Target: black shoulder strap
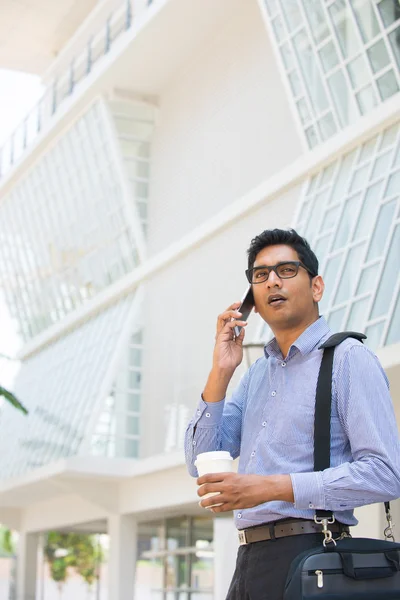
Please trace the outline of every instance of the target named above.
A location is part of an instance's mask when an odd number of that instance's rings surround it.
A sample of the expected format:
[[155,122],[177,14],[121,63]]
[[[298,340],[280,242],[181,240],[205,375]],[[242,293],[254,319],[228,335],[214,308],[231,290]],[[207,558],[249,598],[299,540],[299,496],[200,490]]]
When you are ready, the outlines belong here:
[[[314,423],[314,471],[321,471],[330,467],[330,444],[331,422],[332,379],[332,372],[334,353],[335,347],[349,337],[354,338],[362,342],[366,337],[364,334],[350,331],[334,334],[319,347],[324,350],[316,388],[315,418]],[[317,517],[322,518],[333,516],[330,511],[316,510]]]

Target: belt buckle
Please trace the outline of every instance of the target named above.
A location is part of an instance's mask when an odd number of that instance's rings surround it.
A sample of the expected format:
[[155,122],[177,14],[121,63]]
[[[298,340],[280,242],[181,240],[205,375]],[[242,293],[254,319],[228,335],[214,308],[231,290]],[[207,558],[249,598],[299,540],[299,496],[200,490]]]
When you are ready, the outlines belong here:
[[239,543],[240,547],[241,545],[245,545],[247,544],[246,531],[244,530],[238,530]]

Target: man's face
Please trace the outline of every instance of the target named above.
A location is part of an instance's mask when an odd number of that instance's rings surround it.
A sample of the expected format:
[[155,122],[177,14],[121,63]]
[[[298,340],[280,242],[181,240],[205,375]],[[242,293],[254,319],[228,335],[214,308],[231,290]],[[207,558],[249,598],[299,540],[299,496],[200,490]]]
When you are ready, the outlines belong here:
[[[257,311],[273,330],[284,330],[309,324],[314,321],[319,312],[316,304],[322,297],[324,286],[321,276],[317,276],[311,280],[308,271],[300,266],[297,275],[289,279],[280,279],[274,271],[270,271],[268,280],[252,286]],[[297,252],[289,246],[283,245],[275,245],[264,248],[256,257],[253,267],[273,266],[280,262],[300,260]]]

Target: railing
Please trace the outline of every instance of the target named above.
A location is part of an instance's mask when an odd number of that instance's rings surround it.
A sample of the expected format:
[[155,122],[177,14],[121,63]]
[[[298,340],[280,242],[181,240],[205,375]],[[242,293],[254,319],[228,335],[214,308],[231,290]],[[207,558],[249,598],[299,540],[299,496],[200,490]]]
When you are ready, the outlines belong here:
[[[53,85],[48,88],[39,101],[0,148],[0,180],[10,171],[58,110],[62,103],[73,94],[76,86],[90,74],[95,64],[104,56],[108,54],[115,40],[130,28],[132,23],[132,11],[131,0],[123,0],[123,4],[110,15],[101,31],[87,41],[86,49],[77,57],[72,59],[67,70],[62,77],[54,80]],[[147,0],[147,5],[152,4],[151,0]]]

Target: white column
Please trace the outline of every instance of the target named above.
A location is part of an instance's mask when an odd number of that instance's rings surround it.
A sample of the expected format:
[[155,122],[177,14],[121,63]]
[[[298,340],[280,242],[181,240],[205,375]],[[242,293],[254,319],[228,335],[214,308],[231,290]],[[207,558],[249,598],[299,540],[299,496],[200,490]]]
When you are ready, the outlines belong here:
[[38,562],[38,548],[39,534],[35,533],[20,532],[19,537],[17,555],[17,589],[16,600],[35,600],[36,596],[37,560]]
[[134,596],[134,581],[136,561],[137,543],[137,526],[135,518],[129,515],[113,515],[108,518],[108,530],[110,546],[109,557],[109,575],[108,600],[133,600]]
[[238,546],[238,541],[237,530],[231,517],[219,517],[214,519],[214,599],[221,599],[226,597],[235,568]]
[[355,508],[355,515],[359,522],[358,526],[350,528],[353,537],[367,537],[379,539],[383,537],[383,526],[385,518],[384,503],[380,503],[378,504],[373,504]]

